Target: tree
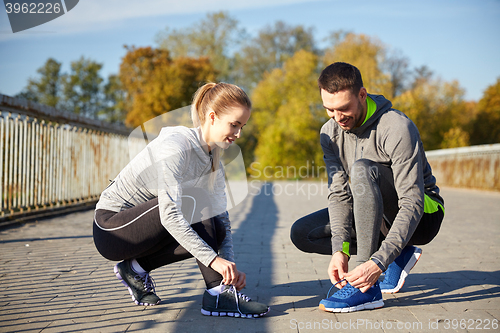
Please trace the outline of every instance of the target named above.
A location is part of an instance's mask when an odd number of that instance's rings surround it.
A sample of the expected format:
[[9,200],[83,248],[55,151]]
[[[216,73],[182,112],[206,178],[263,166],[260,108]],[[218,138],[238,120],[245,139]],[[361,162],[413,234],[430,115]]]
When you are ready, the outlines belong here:
[[63,85],[64,101],[63,101],[65,109],[85,117],[96,118],[102,106],[101,85],[103,79],[99,73],[102,68],[102,64],[96,62],[82,57],[80,59],[71,63],[71,69],[69,74],[63,75],[62,79]]
[[411,71],[409,69],[409,59],[405,56],[399,51],[393,51],[385,60],[385,61],[382,65],[383,68],[385,68],[385,72],[389,73],[391,84],[392,89],[391,94],[394,97],[399,95],[403,93],[407,88],[407,84],[411,75]]
[[61,68],[61,63],[52,58],[49,58],[42,67],[40,67],[37,71],[39,78],[30,78],[26,87],[21,93],[16,95],[16,97],[26,98],[35,102],[47,105],[53,107],[58,107],[60,102],[61,94],[60,88],[61,84],[61,76],[60,72]]
[[167,28],[156,36],[156,41],[160,49],[169,50],[171,58],[186,57],[196,58],[201,57],[208,57],[213,66],[217,72],[219,80],[231,82],[233,67],[232,52],[239,44],[244,34],[244,30],[238,28],[238,22],[225,12],[208,13],[206,18],[192,27],[185,29],[172,29]]
[[108,79],[106,83],[103,87],[103,92],[104,96],[103,103],[103,108],[100,110],[99,115],[103,120],[114,123],[124,123],[126,115],[125,104],[126,94],[124,90],[118,75],[113,74],[108,76]]
[[500,143],[500,76],[495,84],[491,85],[484,91],[483,96],[477,105],[477,114],[475,119],[473,120],[471,128],[471,144],[485,144]]
[[262,79],[265,72],[269,72],[276,68],[281,68],[287,60],[293,56],[297,51],[302,50],[314,53],[318,53],[311,28],[305,28],[301,25],[291,26],[281,21],[277,21],[273,26],[267,26],[260,30],[257,37],[252,39],[244,45],[240,52],[235,55],[237,65],[236,68],[238,71],[236,83],[242,85],[251,91],[257,84]]
[[123,59],[120,68],[119,78],[126,93],[126,108],[127,112],[126,123],[135,127],[142,124],[148,120],[169,111],[189,105],[193,95],[202,82],[215,80],[215,71],[207,57],[196,58],[182,57],[171,59],[169,50],[147,47],[137,48],[131,47]]
[[[362,75],[364,85],[370,93],[381,94],[390,100],[393,96],[394,89],[391,80],[391,76],[389,72],[384,72],[384,69],[391,66],[384,66],[386,59],[387,47],[377,39],[361,34],[356,34],[352,33],[340,34],[336,33],[336,39],[340,41],[325,52],[323,61],[325,66],[335,62],[347,62],[357,67],[360,71]],[[394,62],[394,58],[390,61]]]
[[445,82],[439,79],[433,79],[431,75],[418,75],[412,85],[413,88],[405,92],[393,100],[394,107],[403,112],[415,123],[419,130],[422,141],[426,150],[454,147],[468,145],[469,141],[465,133],[467,133],[467,125],[470,119],[467,104],[463,101],[464,91],[459,85],[457,81]]
[[259,138],[255,152],[256,163],[252,165],[252,171],[258,170],[262,172],[267,167],[271,167],[274,171],[274,177],[292,177],[298,175],[283,171],[291,168],[295,171],[302,167],[311,177],[313,168],[322,163],[322,155],[319,146],[319,131],[327,116],[322,108],[316,82],[318,75],[318,57],[310,52],[300,50],[291,58],[287,60],[282,69],[275,69],[265,75],[263,80],[256,87],[252,95],[252,99],[254,103],[253,120],[255,128],[254,132]]

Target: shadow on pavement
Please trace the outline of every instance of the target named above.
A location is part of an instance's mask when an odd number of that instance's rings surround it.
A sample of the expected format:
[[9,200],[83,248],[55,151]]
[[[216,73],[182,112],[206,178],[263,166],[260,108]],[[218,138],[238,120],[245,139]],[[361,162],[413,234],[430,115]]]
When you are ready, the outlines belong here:
[[86,238],[92,238],[92,235],[81,235],[79,236],[67,236],[55,237],[35,238],[26,238],[20,239],[4,240],[0,240],[0,244],[7,243],[29,242],[41,241],[54,240],[73,239]]
[[[491,272],[465,270],[459,271],[433,273],[416,273],[412,274],[407,278],[406,282],[401,291],[395,294],[395,298],[385,296],[385,307],[400,307],[427,304],[435,304],[458,303],[472,302],[480,300],[498,300],[500,296],[500,271],[493,271]],[[322,294],[314,294],[319,290],[323,290],[320,285],[324,286],[330,283],[328,280],[312,280],[286,284],[276,285],[272,287],[282,293],[292,296],[296,296],[300,300],[275,305],[276,309],[282,311],[289,311],[295,309],[317,307],[321,299],[327,296]],[[467,291],[471,286],[473,290]],[[273,297],[277,295],[273,291]]]
[[[273,197],[272,183],[264,183],[256,195],[246,200],[252,200],[251,208],[237,229],[232,231],[235,257],[238,270],[245,272],[247,279],[247,285],[243,292],[253,300],[268,304],[273,295],[268,292],[271,287],[272,279],[273,263],[271,244],[278,218],[278,209]],[[248,325],[246,319],[207,317],[200,314],[201,302],[201,295],[197,297],[195,305],[197,314],[193,323],[193,314],[187,312],[176,320],[175,332],[197,331],[214,332],[223,330],[228,332],[241,330],[241,325]],[[252,332],[268,332],[266,317],[258,319],[251,320]],[[272,310],[267,316],[280,315]],[[195,322],[201,325],[197,328]],[[173,301],[169,297],[169,302]]]

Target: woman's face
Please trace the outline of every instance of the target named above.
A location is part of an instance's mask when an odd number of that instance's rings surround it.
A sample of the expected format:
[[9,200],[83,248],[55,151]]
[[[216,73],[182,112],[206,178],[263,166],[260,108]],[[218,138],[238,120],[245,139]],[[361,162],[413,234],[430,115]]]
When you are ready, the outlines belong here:
[[[209,137],[207,141],[210,145],[213,143],[223,149],[227,149],[236,139],[240,137],[242,128],[246,125],[251,113],[247,108],[241,107],[232,107],[225,113],[218,116],[213,111],[209,112],[207,121],[209,121]],[[212,145],[211,148],[215,148]]]

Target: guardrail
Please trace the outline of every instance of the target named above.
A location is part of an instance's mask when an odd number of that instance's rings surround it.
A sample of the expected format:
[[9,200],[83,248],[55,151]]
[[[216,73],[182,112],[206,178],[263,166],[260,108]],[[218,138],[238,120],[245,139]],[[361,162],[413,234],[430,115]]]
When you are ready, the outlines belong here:
[[448,186],[500,191],[500,144],[492,144],[490,145],[483,145],[430,151],[426,153],[427,158],[439,185]]
[[77,115],[57,110],[53,108],[0,94],[0,224],[6,224],[29,217],[45,215],[63,210],[71,210],[95,204],[104,188],[129,161],[129,146],[135,142],[140,146],[144,146],[144,139],[129,139],[130,129],[105,123],[101,121],[84,118]]

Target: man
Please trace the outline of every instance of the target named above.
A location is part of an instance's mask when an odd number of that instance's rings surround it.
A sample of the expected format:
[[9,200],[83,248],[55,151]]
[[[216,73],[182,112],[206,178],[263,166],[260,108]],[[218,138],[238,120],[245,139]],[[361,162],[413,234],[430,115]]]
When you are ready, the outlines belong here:
[[[330,119],[321,128],[321,144],[328,173],[328,207],[297,220],[291,228],[291,240],[301,251],[331,255],[328,274],[333,284],[340,290],[320,302],[320,309],[331,312],[346,312],[378,308],[384,305],[381,292],[390,293],[398,292],[410,270],[419,258],[422,250],[414,246],[428,244],[438,233],[444,214],[444,203],[425,155],[419,133],[414,123],[401,112],[392,108],[391,102],[382,96],[368,94],[364,87],[359,69],[349,64],[337,62],[324,69],[318,80],[322,101]],[[357,250],[356,268],[348,272],[348,259]],[[378,279],[385,270],[385,280],[379,284]]]

